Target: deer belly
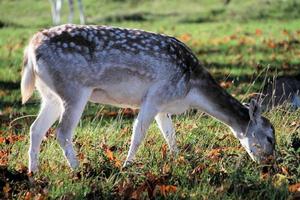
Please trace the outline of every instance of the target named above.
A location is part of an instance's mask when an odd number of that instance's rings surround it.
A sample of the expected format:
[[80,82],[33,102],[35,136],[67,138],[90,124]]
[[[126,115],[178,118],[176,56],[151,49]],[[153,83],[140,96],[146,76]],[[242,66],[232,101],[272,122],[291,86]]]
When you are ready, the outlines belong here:
[[139,108],[143,98],[146,93],[148,89],[148,84],[142,82],[140,81],[135,80],[131,81],[121,82],[118,84],[113,84],[102,86],[99,88],[94,89],[90,98],[90,101],[94,102],[122,107]]

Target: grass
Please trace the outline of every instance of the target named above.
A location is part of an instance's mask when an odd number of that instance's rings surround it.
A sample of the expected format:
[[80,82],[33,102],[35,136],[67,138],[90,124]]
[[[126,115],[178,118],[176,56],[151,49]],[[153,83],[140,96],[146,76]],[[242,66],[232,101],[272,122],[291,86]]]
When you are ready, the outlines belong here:
[[[21,106],[19,86],[23,50],[32,34],[42,28],[51,26],[50,8],[47,1],[34,1],[28,0],[16,1],[0,0],[1,25],[0,32],[0,198],[31,199],[35,198],[66,199],[113,199],[117,198],[198,199],[291,199],[297,195],[292,186],[300,181],[300,151],[299,110],[295,112],[280,107],[264,114],[275,125],[277,144],[277,160],[275,166],[263,166],[252,162],[228,128],[214,119],[200,112],[190,111],[183,115],[173,117],[180,153],[176,158],[167,153],[165,143],[156,125],[152,124],[145,140],[138,153],[136,163],[127,169],[121,169],[120,164],[125,158],[128,150],[134,116],[124,114],[117,108],[89,103],[74,135],[74,142],[80,161],[80,168],[73,173],[69,168],[55,139],[55,126],[49,130],[46,138],[41,147],[40,162],[40,172],[32,177],[26,174],[29,127],[38,111],[39,101],[37,93],[26,106]],[[227,90],[239,99],[246,101],[249,95],[260,90],[264,79],[279,75],[298,75],[300,67],[300,57],[299,44],[300,38],[298,1],[294,0],[261,1],[257,0],[241,1],[235,0],[225,7],[222,0],[184,1],[151,1],[121,0],[107,1],[85,0],[85,6],[88,23],[137,28],[173,35],[188,44],[213,75],[220,82],[229,83]],[[67,14],[62,17],[66,20]]]

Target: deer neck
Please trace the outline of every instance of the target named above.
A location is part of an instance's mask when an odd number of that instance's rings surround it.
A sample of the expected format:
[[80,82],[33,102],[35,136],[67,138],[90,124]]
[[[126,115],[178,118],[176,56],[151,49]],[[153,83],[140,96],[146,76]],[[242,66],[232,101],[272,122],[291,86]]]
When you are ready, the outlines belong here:
[[203,80],[199,81],[195,81],[194,87],[192,86],[191,94],[194,107],[198,108],[202,110],[230,127],[234,133],[236,137],[242,136],[245,133],[250,119],[249,114],[249,110],[244,106],[237,100],[229,94],[212,79],[210,75]]

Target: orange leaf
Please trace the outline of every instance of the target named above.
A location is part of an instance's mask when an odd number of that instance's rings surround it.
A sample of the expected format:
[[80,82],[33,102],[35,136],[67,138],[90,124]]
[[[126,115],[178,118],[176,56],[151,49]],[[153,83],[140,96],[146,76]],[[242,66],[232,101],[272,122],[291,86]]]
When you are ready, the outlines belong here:
[[122,110],[122,114],[126,116],[130,116],[128,117],[136,115],[138,113],[137,110],[134,110],[130,108],[126,108]]
[[232,86],[232,81],[228,81],[224,82],[226,81],[221,81],[220,84],[221,87],[226,89]]
[[38,200],[45,200],[46,198],[43,194],[39,193],[35,196],[35,198],[33,199]]
[[163,144],[161,148],[161,153],[162,159],[165,159],[166,158],[167,150],[167,145],[165,144]]
[[109,160],[113,161],[114,159],[113,152],[111,150],[107,149],[105,149],[106,156],[107,156]]
[[105,148],[104,150],[107,157],[112,163],[113,161],[114,166],[118,168],[120,168],[122,166],[121,161],[116,158],[113,153],[109,148],[105,147]]
[[283,31],[282,29],[282,34],[286,35],[290,35],[289,34],[288,30],[284,29]]
[[28,192],[25,193],[25,195],[24,200],[31,200],[32,198],[32,193],[28,191]]
[[0,144],[5,143],[6,139],[4,137],[0,137]]
[[160,185],[159,188],[160,193],[164,195],[165,196],[167,196],[167,194],[176,192],[177,191],[177,187],[173,185]]
[[300,183],[295,183],[297,184],[290,185],[288,188],[290,192],[300,192]]
[[183,34],[178,38],[183,42],[187,42],[190,41],[191,37],[191,35],[187,33]]
[[77,157],[80,159],[78,160],[84,160],[85,157],[83,153],[81,152],[80,152]]
[[0,153],[0,166],[4,166],[7,165],[8,161],[8,152],[4,150],[1,150]]
[[233,34],[230,36],[231,41],[232,40],[237,39],[237,35]]
[[24,138],[24,136],[16,135],[10,135],[10,136],[6,138],[9,142],[11,144],[16,142],[17,141],[22,141]]
[[106,114],[106,116],[112,117],[116,117],[118,114],[118,112],[109,112],[104,114]]
[[256,29],[255,34],[258,36],[262,35],[262,30],[260,29]]
[[10,193],[11,189],[9,185],[9,183],[6,183],[4,187],[3,188],[3,192],[6,197],[10,196],[9,195],[9,191]]
[[276,45],[274,41],[270,40],[267,42],[268,47],[273,49],[276,48]]

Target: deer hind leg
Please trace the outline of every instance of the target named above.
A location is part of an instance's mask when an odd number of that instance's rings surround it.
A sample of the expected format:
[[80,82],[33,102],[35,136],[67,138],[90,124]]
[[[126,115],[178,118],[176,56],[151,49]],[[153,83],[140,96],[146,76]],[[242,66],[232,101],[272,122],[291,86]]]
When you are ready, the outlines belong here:
[[42,103],[40,111],[37,118],[36,119],[33,123],[30,128],[30,146],[28,154],[29,154],[29,172],[36,172],[38,169],[38,155],[40,148],[40,146],[41,142],[47,131],[58,118],[61,113],[62,110],[61,103],[57,97],[53,95],[47,94],[49,95],[43,95],[47,89],[43,87],[43,93],[41,93],[42,97]]
[[72,143],[72,136],[75,129],[78,123],[83,112],[85,106],[89,98],[91,93],[91,89],[77,89],[76,96],[70,96],[67,98],[61,98],[64,99],[64,110],[61,117],[57,130],[57,139],[71,168],[75,169],[78,165],[78,162],[76,156]]
[[178,148],[177,148],[175,132],[172,122],[171,118],[172,117],[165,113],[158,113],[155,117],[155,119],[161,132],[163,135],[172,153],[178,153]]
[[133,127],[133,135],[132,133],[130,148],[125,162],[123,166],[125,167],[130,163],[132,162],[141,143],[144,139],[146,134],[146,132],[154,118],[157,113],[157,108],[150,102],[147,101],[141,105],[140,111],[137,117],[134,122]]

